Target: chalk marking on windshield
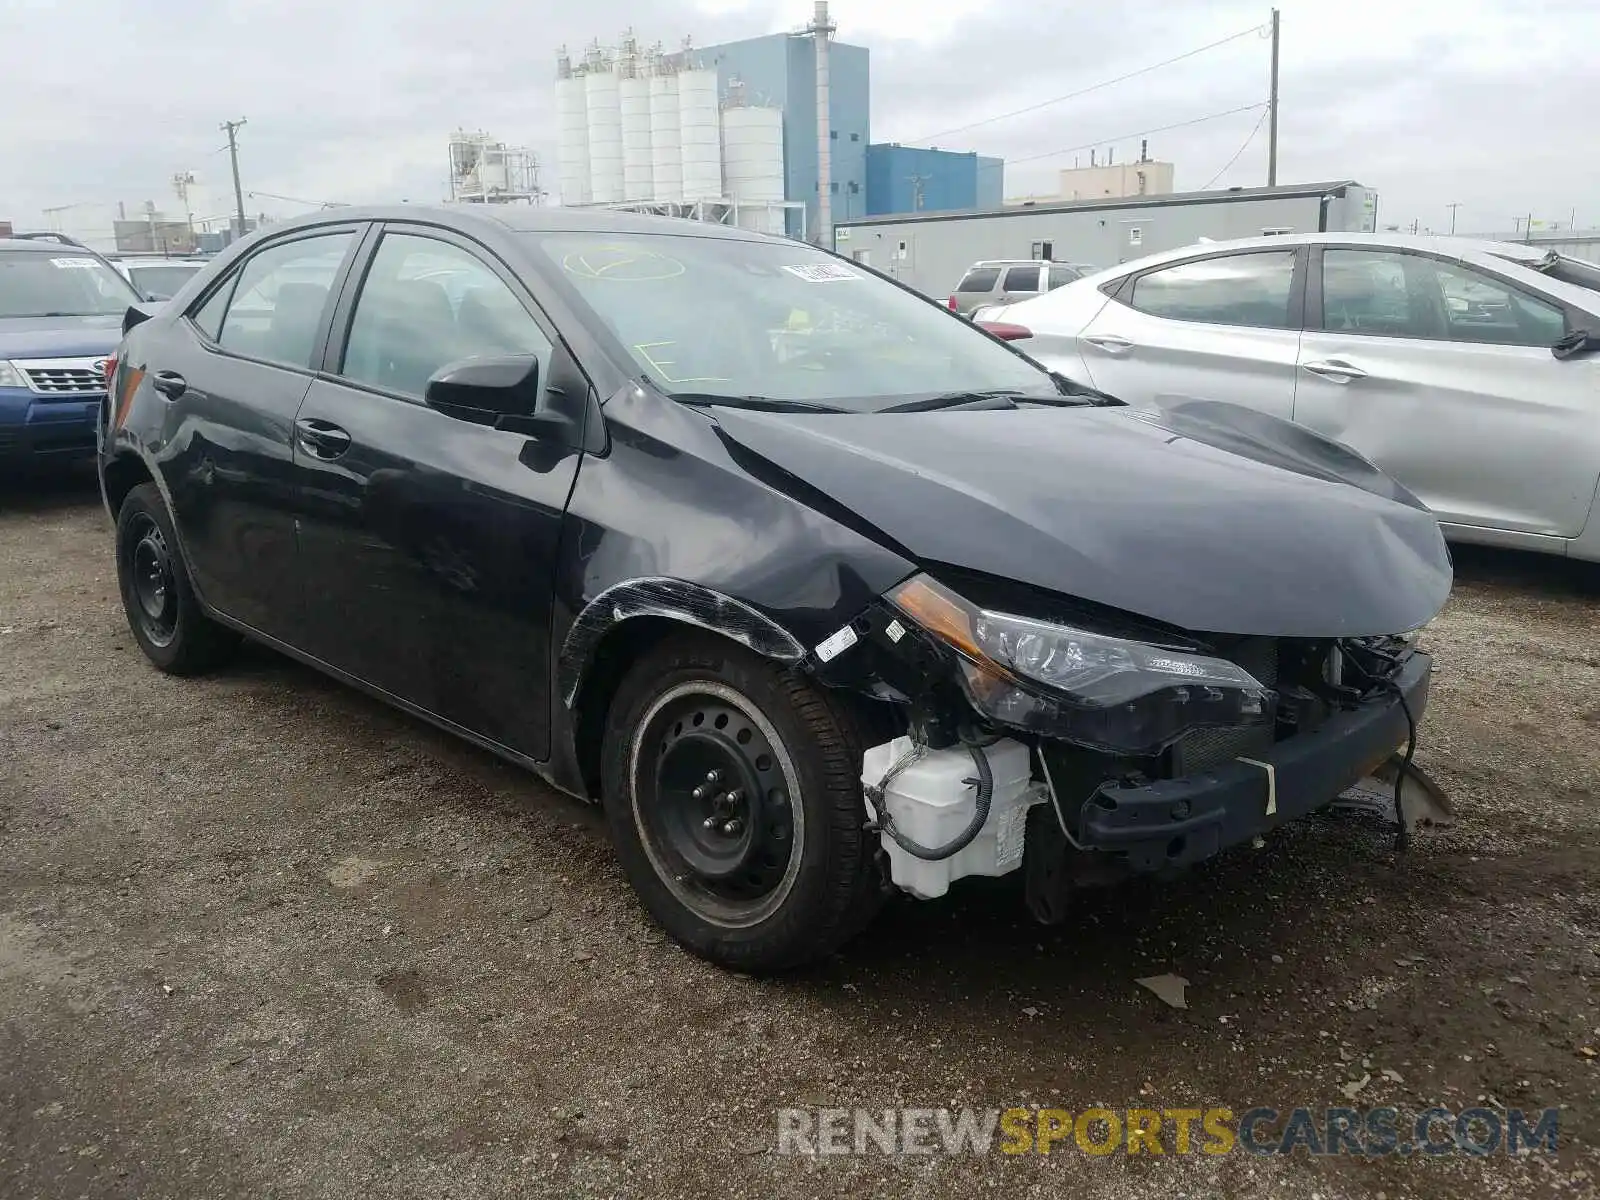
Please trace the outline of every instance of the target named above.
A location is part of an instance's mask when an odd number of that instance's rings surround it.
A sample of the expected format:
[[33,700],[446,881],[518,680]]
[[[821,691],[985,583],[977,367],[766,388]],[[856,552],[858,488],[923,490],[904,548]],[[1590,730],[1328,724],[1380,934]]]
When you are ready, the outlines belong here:
[[53,265],[60,268],[93,269],[98,265],[94,260],[84,257],[75,257],[73,258],[53,258],[49,260]]
[[731,383],[730,377],[701,376],[679,377],[672,375],[668,368],[676,365],[674,360],[660,360],[650,353],[650,349],[673,346],[677,343],[671,340],[636,344],[632,347],[657,372],[664,382],[675,385],[689,383]]
[[[658,252],[649,250],[637,251],[618,246],[597,247],[593,252],[572,252],[561,261],[564,271],[580,278],[611,281],[642,282],[671,279],[684,274],[686,269],[683,263]],[[598,261],[590,261],[590,253],[601,256]]]

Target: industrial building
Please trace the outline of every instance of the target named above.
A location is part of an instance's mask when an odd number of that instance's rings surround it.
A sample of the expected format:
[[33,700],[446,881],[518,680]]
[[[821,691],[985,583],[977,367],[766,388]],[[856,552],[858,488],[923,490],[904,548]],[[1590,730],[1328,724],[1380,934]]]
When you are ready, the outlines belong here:
[[[868,145],[866,156],[867,198],[866,216],[902,213],[932,212],[999,207],[1003,200],[1004,162],[1000,158],[891,144]],[[837,220],[849,220],[850,213],[840,211]]]
[[1138,159],[1116,163],[1114,148],[1106,148],[1104,162],[1097,161],[1098,152],[1090,150],[1088,166],[1075,161],[1074,167],[1059,170],[1057,191],[1047,195],[1035,194],[1006,200],[1010,204],[1068,202],[1122,197],[1170,195],[1174,189],[1175,166],[1172,162],[1151,159],[1148,155],[1148,141],[1142,141]]
[[538,203],[544,194],[539,178],[539,163],[536,155],[525,147],[510,146],[482,132],[470,133],[458,128],[449,140],[449,198],[452,202],[471,203]]
[[594,204],[712,220],[829,244],[833,222],[898,211],[923,212],[999,204],[1003,196],[1003,163],[968,153],[870,144],[870,58],[867,48],[834,41],[826,0],[816,0],[811,22],[800,30],[700,48],[687,41],[676,51],[644,45],[630,32],[613,48],[595,42],[577,57],[562,50],[557,65],[561,201],[568,205]]
[[1199,241],[1325,230],[1367,232],[1376,230],[1377,193],[1352,180],[1325,183],[1042,204],[967,212],[869,217],[836,223],[833,244],[838,252],[886,273],[931,296],[941,297],[951,292],[969,266],[980,259],[1046,259],[1104,267]]

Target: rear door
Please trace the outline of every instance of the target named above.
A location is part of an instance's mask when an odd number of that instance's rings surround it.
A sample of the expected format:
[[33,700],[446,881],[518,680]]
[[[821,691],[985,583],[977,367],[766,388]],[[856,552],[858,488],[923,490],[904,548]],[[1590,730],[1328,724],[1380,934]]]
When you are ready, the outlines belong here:
[[1082,358],[1096,388],[1136,405],[1152,405],[1181,398],[1233,402],[1285,418],[1293,414],[1304,290],[1304,248],[1286,247],[1211,254],[1165,264],[1127,276],[1077,338]]
[[371,242],[335,318],[323,375],[312,384],[295,422],[295,468],[305,507],[300,540],[308,650],[321,660],[438,717],[536,760],[548,756],[551,616],[553,570],[563,515],[579,466],[578,454],[553,454],[527,436],[445,415],[422,402],[427,380],[440,368],[463,359],[516,353],[537,355],[545,386],[587,396],[590,387],[530,294],[512,272],[482,245],[436,228],[391,223]]
[[1555,359],[1549,347],[1569,329],[1565,306],[1486,270],[1443,256],[1393,249],[1328,246],[1313,258],[1306,334],[1302,338],[1295,418],[1352,446],[1414,492],[1447,523],[1564,537],[1581,533],[1600,478],[1600,365],[1591,358]]
[[148,343],[144,383],[161,398],[163,471],[188,566],[202,597],[219,611],[269,636],[294,642],[300,634],[291,433],[293,421],[310,384],[337,288],[354,255],[360,226],[316,227],[260,245],[197,299],[188,311]]

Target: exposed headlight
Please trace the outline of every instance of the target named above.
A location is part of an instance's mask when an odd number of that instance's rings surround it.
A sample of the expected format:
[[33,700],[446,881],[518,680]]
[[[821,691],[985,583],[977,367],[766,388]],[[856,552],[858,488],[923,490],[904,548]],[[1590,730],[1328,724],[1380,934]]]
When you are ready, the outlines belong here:
[[21,371],[13,363],[0,359],[0,387],[21,388],[27,388],[28,384]]
[[893,590],[888,598],[909,618],[959,652],[962,685],[975,707],[993,720],[1122,754],[1153,755],[1195,727],[1263,724],[1274,719],[1275,695],[1246,671],[1227,660],[982,608],[926,576],[919,574]]

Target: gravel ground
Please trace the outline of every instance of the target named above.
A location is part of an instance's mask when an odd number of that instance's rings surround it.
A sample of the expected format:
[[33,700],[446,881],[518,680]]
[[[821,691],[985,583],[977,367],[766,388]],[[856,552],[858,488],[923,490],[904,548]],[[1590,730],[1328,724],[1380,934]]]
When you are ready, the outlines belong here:
[[[1402,860],[1371,817],[1317,817],[1171,883],[1090,894],[1067,927],[1033,927],[1005,880],[936,904],[903,903],[823,968],[776,983],[731,976],[686,956],[649,925],[614,865],[598,815],[506,765],[263,650],[205,681],[170,680],[148,667],[127,635],[115,592],[108,523],[88,478],[0,490],[0,1197],[864,1196],[1509,1197],[1595,1195],[1600,1174],[1600,839],[1593,820],[1600,783],[1600,589],[1569,564],[1463,553],[1454,600],[1427,636],[1440,665],[1417,759],[1454,798],[1459,827],[1422,836]],[[1562,1107],[1559,1154],[1362,1160],[1291,1157],[949,1156],[802,1158],[773,1153],[780,1106],[1328,1106],[1471,1107]],[[1171,1010],[1132,981],[1169,970],[1190,980],[1188,1010]]]

